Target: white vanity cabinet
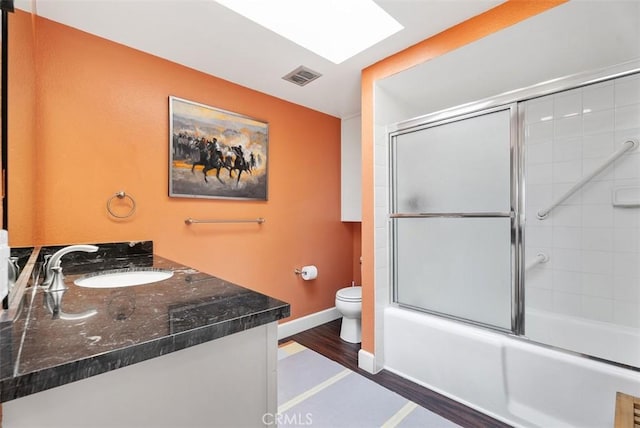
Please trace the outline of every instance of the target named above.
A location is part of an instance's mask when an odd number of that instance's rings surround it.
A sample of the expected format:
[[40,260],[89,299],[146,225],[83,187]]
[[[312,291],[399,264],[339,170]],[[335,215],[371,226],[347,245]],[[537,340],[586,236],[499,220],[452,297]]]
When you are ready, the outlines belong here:
[[277,321],[267,324],[94,376],[3,403],[3,428],[29,427],[64,427],[136,427],[255,427],[272,425],[277,408]]

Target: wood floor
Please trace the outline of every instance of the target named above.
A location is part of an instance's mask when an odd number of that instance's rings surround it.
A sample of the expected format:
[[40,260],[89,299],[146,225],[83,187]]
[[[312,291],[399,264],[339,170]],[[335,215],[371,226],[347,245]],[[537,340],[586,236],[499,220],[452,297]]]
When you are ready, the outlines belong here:
[[373,375],[357,367],[357,354],[360,348],[360,344],[351,344],[340,340],[339,335],[341,320],[336,320],[280,340],[281,343],[292,340],[329,358],[393,391],[406,398],[442,416],[463,427],[471,428],[510,427],[505,424],[423,387],[385,370]]

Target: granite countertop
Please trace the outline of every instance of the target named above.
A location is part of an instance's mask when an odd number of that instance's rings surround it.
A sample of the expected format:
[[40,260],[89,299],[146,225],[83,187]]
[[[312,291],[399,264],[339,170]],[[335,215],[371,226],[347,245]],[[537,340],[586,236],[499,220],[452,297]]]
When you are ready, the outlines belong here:
[[[0,401],[3,402],[129,365],[285,318],[291,314],[289,304],[153,254],[147,243],[96,244],[102,249],[97,253],[71,253],[61,259],[67,289],[62,301],[62,311],[67,314],[79,314],[95,308],[98,313],[83,319],[55,319],[45,305],[45,293],[32,287],[26,288],[21,309],[10,330],[12,337],[7,337],[6,329],[0,329],[0,347],[5,358],[2,380],[0,380]],[[173,277],[158,282],[130,287],[96,289],[77,286],[72,282],[81,276],[101,270],[124,268],[134,270],[145,268],[169,270],[173,272]],[[51,247],[39,249],[38,260],[60,248]],[[34,269],[40,268],[37,262]]]

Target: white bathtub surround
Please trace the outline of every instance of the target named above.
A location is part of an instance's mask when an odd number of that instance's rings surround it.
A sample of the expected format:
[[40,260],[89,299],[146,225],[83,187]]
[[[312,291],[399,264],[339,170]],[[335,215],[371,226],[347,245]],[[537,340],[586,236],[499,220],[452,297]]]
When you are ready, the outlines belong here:
[[555,347],[572,350],[585,355],[593,356],[635,367],[640,367],[640,334],[637,329],[579,317],[575,317],[527,308],[526,337],[534,341]]
[[[640,206],[633,203],[634,194],[640,195],[640,150],[635,146],[586,183],[570,197],[554,208],[544,220],[536,216],[539,210],[543,210],[578,182],[602,165],[612,154],[621,150],[626,142],[640,139],[640,75],[635,74],[534,99],[524,103],[525,190],[525,254],[528,259],[541,251],[549,254],[550,262],[536,266],[526,272],[526,333],[531,339],[629,365],[640,366],[640,245]],[[549,312],[569,322],[551,331],[542,323],[537,311]],[[594,334],[587,339],[576,335],[576,327],[586,325],[594,326]],[[611,340],[623,334],[628,341],[618,343]],[[621,352],[621,343],[626,343],[630,352]]]
[[[640,209],[615,205],[613,201],[618,190],[640,188],[640,151],[636,148],[624,155],[551,212],[548,219],[538,220],[535,216],[536,210],[545,207],[583,176],[593,170],[626,141],[640,137],[640,75],[626,77],[536,99],[525,103],[525,165],[527,193],[526,202],[526,252],[548,251],[554,261],[528,274],[527,294],[535,308],[638,328],[640,324],[640,300],[626,292],[636,288],[640,280],[640,271],[635,267],[640,259]],[[565,124],[569,118],[575,122],[570,126]],[[542,279],[543,271],[550,273]],[[625,281],[628,285],[616,287]],[[544,127],[548,132],[539,132]]]
[[509,424],[525,427],[607,427],[613,425],[616,391],[636,396],[640,395],[640,373],[568,353],[529,343],[524,340],[434,316],[398,308],[386,308],[385,313],[385,368],[404,377]]

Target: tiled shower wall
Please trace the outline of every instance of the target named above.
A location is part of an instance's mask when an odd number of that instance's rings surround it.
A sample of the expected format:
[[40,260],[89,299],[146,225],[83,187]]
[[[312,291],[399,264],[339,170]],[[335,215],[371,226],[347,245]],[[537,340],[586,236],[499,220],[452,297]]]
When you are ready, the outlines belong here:
[[616,161],[552,211],[545,221],[536,217],[537,211],[548,206],[585,175],[596,169],[629,138],[640,139],[640,75],[636,74],[531,100],[524,103],[525,147],[525,257],[528,262],[541,252],[549,255],[549,260],[530,269],[526,274],[526,307],[593,320],[640,328],[640,207],[613,207],[612,194],[618,187],[628,187],[640,197],[640,151],[636,148]]

